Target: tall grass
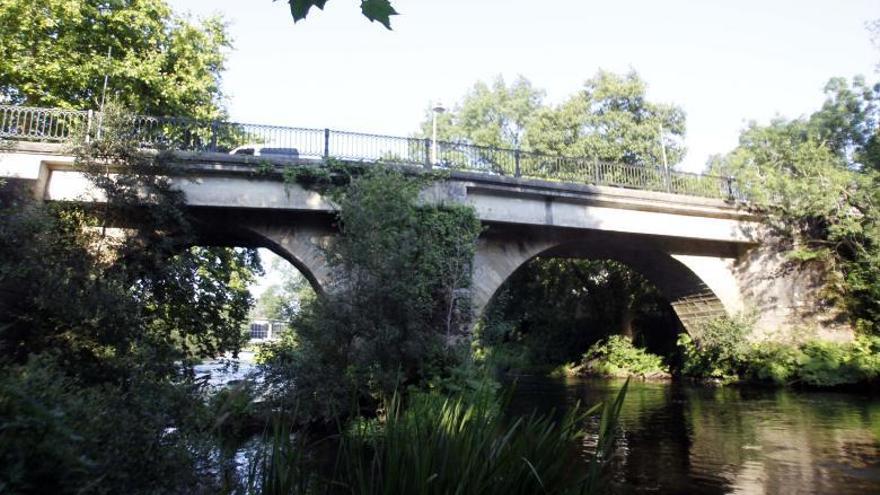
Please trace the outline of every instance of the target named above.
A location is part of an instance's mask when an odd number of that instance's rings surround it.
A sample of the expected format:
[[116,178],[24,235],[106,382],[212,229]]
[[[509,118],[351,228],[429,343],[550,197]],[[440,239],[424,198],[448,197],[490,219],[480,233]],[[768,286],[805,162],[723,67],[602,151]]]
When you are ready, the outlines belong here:
[[[309,467],[307,447],[302,438],[276,427],[258,464],[252,464],[248,492],[267,495],[320,493],[369,495],[498,494],[589,494],[601,491],[605,465],[613,453],[614,433],[627,386],[625,384],[614,401],[586,409],[576,408],[557,421],[552,415],[534,414],[513,418],[504,417],[497,399],[488,396],[477,400],[447,397],[432,393],[410,395],[406,402],[398,398],[393,399],[378,422],[359,422],[339,434],[336,462],[328,477]],[[584,428],[588,418],[601,411],[596,450],[589,463],[578,460],[588,433]]]

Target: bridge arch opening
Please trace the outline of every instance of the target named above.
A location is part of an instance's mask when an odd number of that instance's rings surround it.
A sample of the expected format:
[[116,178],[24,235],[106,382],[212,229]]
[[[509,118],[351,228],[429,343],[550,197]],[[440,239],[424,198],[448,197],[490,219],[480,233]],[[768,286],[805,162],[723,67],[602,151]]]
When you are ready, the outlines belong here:
[[675,361],[677,334],[698,332],[701,322],[728,313],[718,296],[688,264],[661,246],[624,236],[599,236],[587,239],[558,239],[539,241],[490,235],[481,240],[476,257],[474,287],[478,320],[478,337],[482,343],[531,342],[532,349],[519,348],[519,359],[525,351],[538,360],[557,365],[575,361],[596,341],[614,334],[626,335],[637,346]]
[[331,229],[323,223],[303,222],[294,219],[284,222],[273,221],[266,218],[267,215],[248,215],[244,216],[225,213],[204,212],[196,216],[199,242],[206,244],[230,247],[244,247],[261,249],[286,261],[304,277],[316,294],[323,294],[329,289],[330,279],[330,268],[326,261],[324,250],[327,240],[334,235]]
[[290,321],[307,301],[323,294],[328,290],[329,270],[320,244],[325,241],[326,231],[301,222],[292,221],[288,223],[266,221],[265,217],[250,215],[245,216],[203,211],[195,215],[196,245],[256,249],[263,272],[249,288],[253,301],[248,323],[251,340],[275,339],[289,327]]

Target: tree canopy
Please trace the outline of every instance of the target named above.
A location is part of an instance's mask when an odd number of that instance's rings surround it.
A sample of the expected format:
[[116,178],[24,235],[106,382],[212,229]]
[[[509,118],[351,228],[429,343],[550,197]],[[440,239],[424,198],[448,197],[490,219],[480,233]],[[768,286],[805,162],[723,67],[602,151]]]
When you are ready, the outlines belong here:
[[159,115],[189,116],[202,119],[215,119],[223,116],[221,77],[230,43],[224,24],[219,18],[209,18],[198,24],[173,13],[164,0],[49,0],[38,2],[27,0],[2,0],[0,11],[0,98],[15,104],[83,109],[96,109],[101,103],[105,75],[109,77],[107,94],[132,112]]
[[[499,75],[491,85],[479,81],[450,111],[438,116],[438,139],[496,147],[521,149],[556,155],[590,157],[603,161],[644,165],[662,165],[661,135],[669,165],[677,164],[684,156],[685,113],[679,106],[653,102],[647,99],[647,84],[634,72],[622,75],[600,70],[585,82],[583,88],[558,105],[552,106],[544,103],[544,91],[535,87],[522,75],[509,85]],[[432,114],[429,108],[421,126],[423,135],[430,135]]]
[[829,271],[829,300],[841,306],[859,328],[880,330],[880,190],[880,122],[878,110],[880,99],[880,84],[868,85],[861,76],[849,82],[842,78],[831,79],[825,88],[826,100],[820,109],[807,117],[789,120],[777,119],[767,125],[750,124],[742,133],[737,149],[711,161],[711,171],[735,176],[751,200],[768,214],[767,220],[773,234],[794,262],[821,262]]
[[538,113],[527,134],[527,140],[531,148],[537,151],[574,156],[596,157],[600,160],[627,164],[660,165],[662,161],[661,138],[664,144],[668,163],[675,164],[683,158],[685,151],[683,143],[686,128],[684,111],[679,106],[652,102],[647,99],[647,84],[634,72],[622,75],[600,70],[596,75],[585,82],[583,89],[555,108],[545,109]]
[[[544,91],[533,87],[532,83],[522,76],[518,77],[512,84],[508,85],[500,75],[489,85],[479,80],[453,109],[439,116],[438,125],[438,139],[450,141],[463,141],[478,145],[505,148],[518,148],[522,146],[524,137],[538,110],[543,107]],[[432,109],[429,108],[421,127],[424,135],[430,135],[432,130]]]

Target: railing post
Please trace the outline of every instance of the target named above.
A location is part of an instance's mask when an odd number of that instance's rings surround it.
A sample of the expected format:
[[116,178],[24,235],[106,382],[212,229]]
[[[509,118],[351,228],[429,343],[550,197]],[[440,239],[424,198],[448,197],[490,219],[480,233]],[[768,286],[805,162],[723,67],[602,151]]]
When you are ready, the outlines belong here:
[[734,201],[735,199],[733,189],[733,184],[734,178],[731,176],[727,176],[726,179],[728,193],[728,197],[729,201]]
[[91,109],[87,111],[87,125],[85,135],[85,141],[87,144],[90,143],[91,131],[93,115],[93,109],[92,111]]
[[424,168],[427,170],[431,170],[432,168],[430,153],[431,146],[431,142],[430,138],[424,138]]
[[210,138],[209,151],[214,152],[217,150],[217,145],[218,123],[216,120],[211,122],[211,134]]
[[671,173],[669,168],[665,167],[664,171],[666,190],[669,193],[673,192],[672,191],[672,186]]
[[594,174],[593,172],[594,178],[593,176],[595,185],[600,185],[600,180],[599,163],[598,156],[594,156]]
[[329,158],[329,146],[330,132],[329,128],[325,128],[324,131],[324,149],[323,156],[325,160]]
[[99,111],[98,114],[97,122],[96,123],[97,127],[96,132],[96,139],[100,140],[102,136],[102,129],[103,125],[104,113],[103,111]]
[[515,161],[515,165],[514,176],[518,178],[519,177],[521,177],[521,166],[520,153],[520,149],[516,149],[514,153]]

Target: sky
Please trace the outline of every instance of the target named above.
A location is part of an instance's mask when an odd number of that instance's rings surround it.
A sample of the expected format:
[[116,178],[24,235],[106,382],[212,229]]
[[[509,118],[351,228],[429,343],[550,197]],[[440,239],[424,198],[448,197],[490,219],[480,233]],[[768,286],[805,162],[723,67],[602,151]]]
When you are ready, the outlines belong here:
[[415,132],[433,100],[452,106],[479,80],[490,81],[500,74],[509,82],[521,74],[546,91],[548,103],[558,103],[579,89],[599,68],[619,72],[637,71],[648,84],[649,100],[680,105],[687,114],[686,156],[679,168],[701,171],[710,155],[731,150],[748,121],[767,122],[775,116],[795,117],[809,113],[823,104],[823,86],[830,77],[862,75],[876,81],[880,50],[872,43],[865,23],[880,18],[880,1],[874,0],[663,0],[542,0],[391,0],[400,15],[392,18],[392,32],[360,15],[359,0],[329,0],[324,11],[313,9],[308,18],[294,25],[285,0],[171,0],[171,6],[196,18],[217,14],[226,20],[234,45],[229,55],[223,85],[231,118],[237,121],[403,135]]

